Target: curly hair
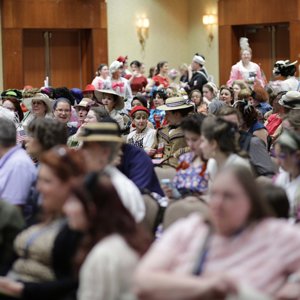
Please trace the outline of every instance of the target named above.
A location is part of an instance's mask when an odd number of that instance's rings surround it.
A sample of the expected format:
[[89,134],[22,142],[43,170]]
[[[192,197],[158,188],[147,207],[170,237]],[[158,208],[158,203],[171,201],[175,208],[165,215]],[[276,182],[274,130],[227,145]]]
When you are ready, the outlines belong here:
[[254,84],[252,93],[251,94],[252,98],[260,102],[267,102],[269,100],[269,96],[266,90],[259,84]]
[[238,101],[234,103],[234,108],[235,108],[240,112],[245,125],[246,125],[247,128],[250,128],[254,122],[258,120],[258,113],[254,106],[247,103],[247,101]]
[[44,151],[48,150],[57,145],[66,145],[68,137],[66,125],[54,119],[46,118],[34,118],[29,124],[27,129],[28,135],[34,137],[39,143]]

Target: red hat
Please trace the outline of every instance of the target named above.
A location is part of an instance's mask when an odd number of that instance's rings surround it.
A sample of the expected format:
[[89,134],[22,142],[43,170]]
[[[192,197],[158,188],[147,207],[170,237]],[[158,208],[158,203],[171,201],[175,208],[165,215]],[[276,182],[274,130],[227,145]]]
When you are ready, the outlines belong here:
[[149,111],[146,107],[142,106],[136,106],[130,111],[130,115],[132,118],[134,114],[138,111],[143,111],[147,113],[149,117],[150,113]]
[[86,85],[85,89],[81,92],[85,93],[89,93],[95,91],[95,89],[94,85],[90,84],[89,84],[87,85]]
[[122,62],[124,64],[128,58],[128,56],[123,57],[125,56],[119,56],[117,59],[117,61]]

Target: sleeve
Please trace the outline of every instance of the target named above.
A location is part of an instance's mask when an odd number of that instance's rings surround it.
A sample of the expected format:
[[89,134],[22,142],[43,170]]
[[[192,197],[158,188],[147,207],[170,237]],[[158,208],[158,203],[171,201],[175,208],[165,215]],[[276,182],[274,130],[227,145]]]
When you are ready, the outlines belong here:
[[148,130],[149,132],[148,133],[145,137],[143,143],[143,147],[145,150],[151,148],[155,141],[156,134],[156,130],[152,129],[153,130],[149,129]]
[[226,84],[228,85],[226,86],[232,86],[232,85],[234,81],[239,79],[240,75],[239,77],[239,72],[238,67],[239,66],[235,65],[233,66],[232,66],[229,79]]
[[203,226],[202,219],[195,215],[192,215],[187,218],[179,220],[169,227],[167,231],[163,234],[161,238],[154,243],[149,250],[142,259],[138,267],[140,270],[165,271],[171,271],[174,267],[182,262],[187,259],[191,260],[192,262],[196,264],[196,256],[194,262],[191,257],[187,257],[187,250],[188,246],[195,236],[195,231],[200,235],[207,230],[201,225],[201,222]]
[[112,256],[102,251],[98,253],[93,253],[93,255],[87,258],[86,262],[84,264],[80,273],[80,284],[78,294],[78,300],[106,300],[119,299],[120,291],[120,286],[118,278],[118,270],[117,265],[115,261]]
[[265,84],[265,80],[262,74],[262,72],[260,66],[256,64],[256,70],[257,68],[256,73],[257,71],[256,79],[260,84],[263,88],[264,87],[266,83]]
[[132,93],[132,91],[129,83],[128,81],[124,84],[126,85],[125,90],[125,97],[127,100],[127,101],[131,102],[132,98],[133,98]]
[[14,205],[23,205],[25,204],[30,191],[32,185],[35,181],[36,177],[36,170],[31,169],[28,165],[24,163],[14,165],[16,166],[12,169],[9,175],[8,181],[11,181],[13,179],[14,182],[18,183],[17,185],[7,184],[4,193],[0,196],[8,202]]

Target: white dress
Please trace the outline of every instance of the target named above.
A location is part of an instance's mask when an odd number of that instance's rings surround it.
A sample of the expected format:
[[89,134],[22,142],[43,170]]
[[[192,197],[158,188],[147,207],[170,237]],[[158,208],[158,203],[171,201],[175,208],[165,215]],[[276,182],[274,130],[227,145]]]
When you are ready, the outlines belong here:
[[120,235],[114,234],[105,238],[96,244],[88,255],[81,268],[79,276],[79,281],[78,300],[132,300],[136,299],[132,292],[132,276],[138,261],[138,255],[133,249],[129,247],[125,240]]
[[129,134],[127,137],[127,143],[132,144],[140,148],[142,148],[145,150],[149,150],[152,146],[154,143],[156,135],[156,130],[146,127],[141,133],[137,133],[136,130],[133,131],[129,133]]

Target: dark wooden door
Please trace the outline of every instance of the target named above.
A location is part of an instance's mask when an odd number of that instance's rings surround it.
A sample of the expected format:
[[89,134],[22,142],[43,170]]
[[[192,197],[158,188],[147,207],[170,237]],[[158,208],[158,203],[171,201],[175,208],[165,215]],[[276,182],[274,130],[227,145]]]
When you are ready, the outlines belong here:
[[234,26],[234,34],[236,39],[239,40],[240,37],[248,37],[250,47],[253,53],[252,57],[252,61],[260,65],[267,79],[268,80],[272,79],[272,71],[274,63],[278,60],[284,60],[289,59],[290,52],[289,45],[289,27],[287,23],[282,23],[280,24],[256,25]]
[[69,88],[76,87],[82,88],[85,83],[86,85],[86,79],[82,75],[82,45],[84,44],[82,40],[86,35],[80,30],[24,30],[23,46],[24,64],[24,76],[25,84],[37,87],[43,86],[46,75],[49,79],[49,85],[54,87],[65,86]]

